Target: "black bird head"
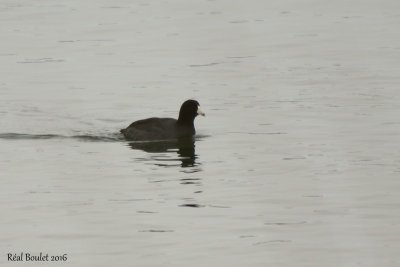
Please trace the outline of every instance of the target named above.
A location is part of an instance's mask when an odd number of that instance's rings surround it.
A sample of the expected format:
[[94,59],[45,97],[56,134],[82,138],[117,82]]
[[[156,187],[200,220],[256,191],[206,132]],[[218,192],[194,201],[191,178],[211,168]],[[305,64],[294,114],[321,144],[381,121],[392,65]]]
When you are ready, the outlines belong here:
[[199,115],[205,116],[205,113],[202,112],[199,107],[200,105],[198,101],[194,100],[186,100],[182,105],[180,109],[179,115],[178,122],[184,124],[193,124],[193,122],[196,116]]

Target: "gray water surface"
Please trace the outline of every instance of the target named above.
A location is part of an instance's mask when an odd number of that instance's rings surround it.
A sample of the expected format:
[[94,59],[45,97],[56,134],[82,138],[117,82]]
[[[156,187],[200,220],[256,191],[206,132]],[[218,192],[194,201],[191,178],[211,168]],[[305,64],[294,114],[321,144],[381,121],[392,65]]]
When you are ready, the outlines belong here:
[[[20,263],[7,261],[7,253],[44,253],[69,256],[65,263],[45,262],[22,263],[27,266],[261,266],[399,266],[400,232],[400,138],[400,45],[398,31],[400,23],[400,4],[396,1],[334,1],[288,0],[276,2],[259,0],[241,1],[124,1],[49,1],[0,0],[0,154],[0,209],[0,266],[16,266]],[[207,117],[196,118],[197,137],[191,142],[182,144],[174,142],[134,143],[123,140],[118,131],[133,121],[149,117],[176,117],[181,103],[190,98],[198,100]]]

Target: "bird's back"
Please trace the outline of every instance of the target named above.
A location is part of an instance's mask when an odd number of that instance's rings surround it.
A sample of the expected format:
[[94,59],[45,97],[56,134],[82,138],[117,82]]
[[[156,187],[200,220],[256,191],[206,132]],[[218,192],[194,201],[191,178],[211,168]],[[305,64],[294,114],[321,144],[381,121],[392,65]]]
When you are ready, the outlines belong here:
[[121,129],[121,133],[128,139],[133,141],[152,140],[162,140],[176,138],[176,124],[177,120],[172,118],[156,118],[151,118],[140,120],[134,122],[125,129]]

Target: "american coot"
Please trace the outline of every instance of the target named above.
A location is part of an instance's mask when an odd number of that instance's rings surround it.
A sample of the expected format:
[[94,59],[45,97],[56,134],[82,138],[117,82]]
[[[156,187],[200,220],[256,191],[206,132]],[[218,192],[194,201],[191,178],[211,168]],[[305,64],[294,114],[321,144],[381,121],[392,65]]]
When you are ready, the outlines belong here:
[[195,135],[194,120],[197,115],[206,116],[199,108],[199,103],[195,100],[187,100],[181,106],[178,120],[171,118],[151,118],[135,121],[125,129],[121,129],[121,132],[126,139],[134,141],[141,141],[160,140],[175,139],[183,137],[189,137]]

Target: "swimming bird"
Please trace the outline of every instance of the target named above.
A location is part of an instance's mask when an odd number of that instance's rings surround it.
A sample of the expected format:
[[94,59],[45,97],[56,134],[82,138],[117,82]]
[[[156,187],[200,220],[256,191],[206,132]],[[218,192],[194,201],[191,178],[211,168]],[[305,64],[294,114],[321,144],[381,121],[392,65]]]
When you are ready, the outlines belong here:
[[135,121],[126,128],[119,131],[121,132],[127,140],[136,141],[166,140],[192,136],[196,133],[194,125],[194,120],[197,115],[206,116],[199,108],[200,104],[195,100],[190,99],[184,102],[181,107],[179,112],[179,116],[177,120],[172,118],[160,118],[156,117]]

